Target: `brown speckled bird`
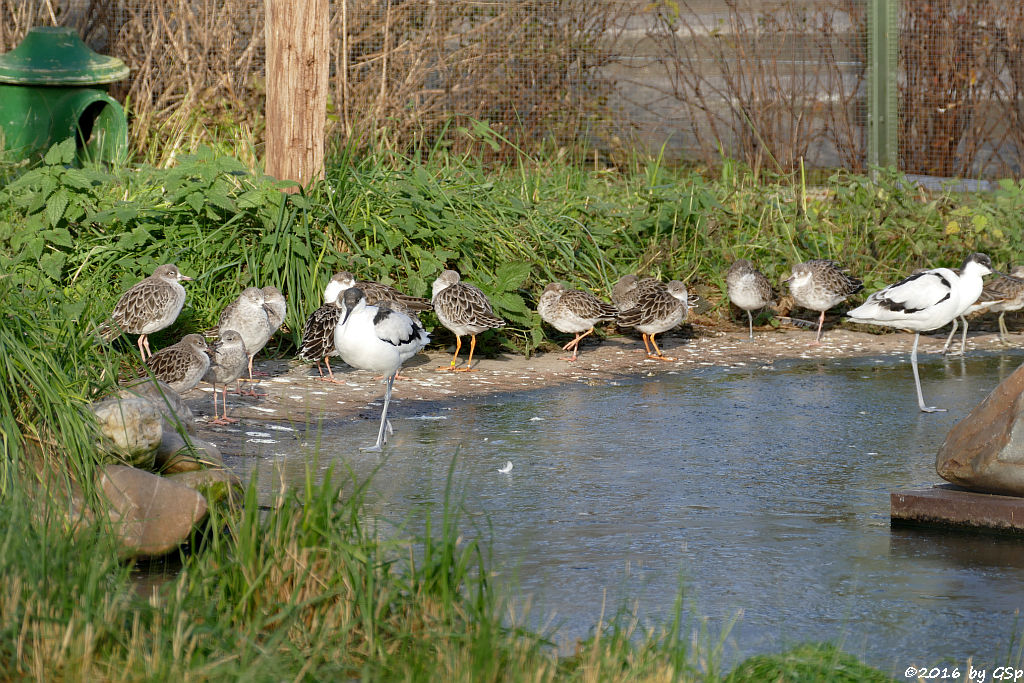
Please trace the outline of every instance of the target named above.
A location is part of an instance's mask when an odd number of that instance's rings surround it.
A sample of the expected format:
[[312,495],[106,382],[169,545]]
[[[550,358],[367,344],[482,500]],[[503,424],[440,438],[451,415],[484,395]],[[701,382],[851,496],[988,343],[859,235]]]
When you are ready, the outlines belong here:
[[550,283],[545,289],[538,301],[537,310],[542,319],[560,332],[575,334],[574,339],[563,346],[563,350],[572,349],[572,356],[562,360],[576,361],[580,341],[594,331],[594,326],[597,322],[614,320],[617,314],[616,307],[602,301],[589,292],[573,289],[567,289],[560,283]]
[[753,339],[752,326],[752,311],[761,309],[772,303],[773,289],[770,282],[765,275],[755,268],[749,260],[739,259],[731,265],[726,275],[727,293],[732,304],[745,311],[748,317],[749,338]]
[[[675,361],[673,357],[664,356],[655,341],[655,335],[674,328],[686,319],[688,311],[688,297],[686,287],[681,281],[673,280],[662,286],[639,287],[637,305],[619,314],[618,321],[621,326],[637,328],[642,334],[648,358],[665,361]],[[650,353],[652,345],[656,354]]]
[[[331,356],[338,356],[334,341],[335,328],[341,319],[343,309],[338,298],[345,291],[337,282],[339,275],[335,275],[324,290],[324,303],[308,317],[304,325],[301,345],[296,357],[300,359],[316,363],[320,378],[325,381],[336,382],[329,360]],[[327,365],[328,377],[324,378],[321,366],[321,362]]]
[[[213,386],[214,412],[214,418],[209,424],[228,424],[238,421],[227,416],[226,397],[228,383],[238,380],[246,372],[248,357],[248,353],[240,334],[233,330],[225,330],[222,334],[220,340],[209,347],[210,364],[202,379],[208,382]],[[222,384],[223,389],[222,394],[223,416],[218,416],[217,401],[217,384]]]
[[386,284],[375,282],[357,281],[352,273],[344,271],[335,275],[331,280],[339,287],[341,292],[352,287],[356,287],[363,291],[368,305],[374,306],[382,302],[394,302],[404,306],[406,311],[410,313],[432,310],[432,303],[426,299],[405,294]]
[[664,289],[665,285],[655,278],[651,277],[640,278],[631,274],[620,278],[613,287],[611,297],[613,303],[620,313],[638,306],[639,293],[644,290],[660,288]]
[[201,334],[189,334],[182,338],[178,343],[160,350],[146,360],[146,364],[154,376],[165,383],[180,394],[188,391],[197,386],[209,368],[211,362],[206,342]]
[[166,264],[157,267],[152,275],[135,284],[122,295],[115,306],[108,322],[100,326],[99,335],[108,342],[124,332],[140,335],[138,339],[138,347],[143,360],[152,355],[148,342],[148,336],[173,324],[182,309],[187,294],[179,282],[193,279],[182,274],[174,264]]
[[[438,371],[471,371],[473,354],[477,335],[488,329],[504,327],[505,321],[493,315],[492,307],[486,296],[479,288],[461,281],[460,275],[452,270],[444,270],[434,282],[432,302],[434,311],[442,325],[451,331],[456,335],[456,348],[450,365],[437,368]],[[465,367],[456,369],[456,362],[461,346],[461,336],[471,335],[470,353]]]
[[789,285],[791,293],[796,304],[807,309],[820,312],[816,337],[813,344],[820,344],[823,323],[826,311],[842,302],[849,296],[863,289],[862,281],[851,276],[837,262],[826,259],[815,259],[793,265],[791,276],[785,280]]

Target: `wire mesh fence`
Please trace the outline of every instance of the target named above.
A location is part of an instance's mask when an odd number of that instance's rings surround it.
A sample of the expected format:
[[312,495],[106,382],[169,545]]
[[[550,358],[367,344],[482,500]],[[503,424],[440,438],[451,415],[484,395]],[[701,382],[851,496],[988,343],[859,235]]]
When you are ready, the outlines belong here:
[[[471,121],[487,122],[490,133],[513,144],[497,145],[499,155],[517,146],[584,144],[612,161],[635,150],[662,151],[670,158],[716,165],[724,155],[769,170],[790,171],[800,166],[866,170],[867,0],[477,0],[331,0],[329,120],[333,137],[401,149],[478,144],[461,131]],[[265,51],[264,0],[0,0],[0,50],[10,50],[32,24],[74,25],[95,50],[124,58],[133,71],[130,80],[115,87],[129,102],[134,147],[199,144],[205,136],[246,130],[257,142],[261,135]],[[1021,124],[1024,71],[1024,0],[919,0],[899,3],[899,165],[907,172],[960,177],[1020,176],[1024,129]]]

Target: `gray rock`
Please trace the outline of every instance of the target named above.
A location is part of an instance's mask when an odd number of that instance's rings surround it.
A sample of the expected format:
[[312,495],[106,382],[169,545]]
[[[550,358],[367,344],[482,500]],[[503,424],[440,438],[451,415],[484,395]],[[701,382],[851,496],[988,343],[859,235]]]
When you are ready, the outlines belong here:
[[170,474],[167,478],[196,490],[204,496],[211,506],[222,502],[232,505],[239,502],[243,491],[241,479],[230,470],[219,468],[208,469]]
[[945,480],[971,490],[1024,497],[1024,399],[1024,364],[1001,383],[976,407],[950,430],[936,457],[936,472]]
[[143,378],[123,387],[119,393],[120,397],[140,397],[150,400],[160,411],[166,421],[173,425],[179,421],[190,435],[196,432],[196,423],[192,412],[182,399],[179,394],[165,383],[158,380]]
[[165,474],[198,470],[208,467],[225,467],[224,462],[219,450],[215,445],[197,437],[189,435],[188,439],[191,443],[192,449],[180,433],[165,425],[162,442],[156,452],[155,463],[155,468]]
[[134,468],[112,465],[103,467],[98,484],[110,505],[107,512],[121,545],[121,555],[125,558],[159,557],[172,551],[187,540],[192,530],[208,513],[207,500],[193,488],[160,476]]
[[153,467],[156,451],[162,440],[163,431],[161,414],[152,401],[143,398],[134,397],[123,399],[109,399],[91,405],[90,409],[97,418],[101,432],[110,440],[100,443],[100,453],[110,453],[134,465],[147,468]]

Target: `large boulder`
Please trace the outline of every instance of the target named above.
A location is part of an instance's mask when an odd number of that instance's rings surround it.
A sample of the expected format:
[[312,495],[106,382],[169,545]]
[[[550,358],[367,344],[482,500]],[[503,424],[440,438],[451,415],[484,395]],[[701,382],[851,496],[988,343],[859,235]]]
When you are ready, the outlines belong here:
[[213,444],[197,437],[189,435],[187,440],[180,434],[165,423],[163,438],[156,453],[155,462],[155,468],[165,474],[194,471],[200,470],[204,468],[224,468],[225,464],[218,448]]
[[936,472],[945,480],[971,490],[1024,497],[1024,399],[1024,364],[999,385],[976,407],[952,428],[938,452],[936,460]]
[[147,378],[142,378],[123,387],[118,394],[122,398],[143,398],[151,401],[161,413],[166,421],[175,429],[180,422],[188,434],[194,434],[196,427],[194,415],[179,394],[164,382]]
[[196,490],[202,494],[210,505],[222,503],[232,506],[240,502],[243,491],[241,479],[230,470],[218,468],[207,469],[170,474],[167,478]]
[[187,540],[192,530],[207,514],[208,506],[206,499],[195,489],[160,476],[134,468],[114,465],[103,467],[99,481],[102,492],[109,503],[107,514],[120,541],[122,557],[129,558],[158,557],[169,553]]
[[89,407],[98,421],[101,433],[108,438],[99,444],[101,452],[110,454],[130,464],[146,468],[154,467],[155,454],[163,438],[163,419],[161,413],[151,400],[136,397],[122,399],[114,398],[93,404]]

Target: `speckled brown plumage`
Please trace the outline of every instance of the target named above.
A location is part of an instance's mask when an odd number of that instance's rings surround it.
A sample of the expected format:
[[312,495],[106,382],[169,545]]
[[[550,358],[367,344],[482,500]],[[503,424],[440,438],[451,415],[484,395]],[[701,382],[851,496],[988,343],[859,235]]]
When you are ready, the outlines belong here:
[[461,336],[471,335],[471,347],[468,361],[463,371],[471,370],[472,355],[475,349],[475,336],[488,329],[504,327],[505,321],[493,315],[491,304],[484,293],[478,288],[470,284],[462,282],[459,273],[445,269],[433,283],[433,295],[432,302],[435,313],[442,324],[456,335],[456,349],[449,367],[437,368],[441,370],[455,370],[457,357],[461,346]]
[[655,278],[649,277],[641,278],[631,274],[620,278],[613,287],[611,297],[613,303],[619,312],[627,311],[637,306],[640,292],[650,289],[664,288],[663,284]]
[[[656,334],[672,329],[685,320],[688,312],[688,299],[686,287],[681,281],[673,280],[663,286],[638,286],[638,299],[635,307],[619,313],[618,318],[619,324],[626,327],[633,327],[642,333],[649,358],[668,361],[675,360],[662,354],[655,341]],[[651,354],[648,339],[653,346],[656,355]]]
[[542,319],[561,332],[574,334],[575,338],[561,348],[565,350],[573,349],[573,355],[565,360],[574,361],[577,357],[580,340],[593,332],[595,323],[607,320],[614,320],[617,314],[616,307],[602,301],[589,292],[573,289],[567,289],[560,283],[551,283],[545,289],[538,302],[537,310]]
[[807,309],[820,312],[815,343],[820,343],[821,335],[825,312],[843,301],[849,296],[863,289],[862,281],[849,275],[844,268],[834,261],[826,259],[814,259],[793,265],[791,276],[785,281],[789,283],[791,293],[796,304]]
[[407,312],[416,312],[432,310],[432,303],[426,299],[405,294],[386,284],[375,282],[357,281],[352,273],[346,272],[337,273],[332,279],[336,279],[342,290],[356,287],[363,291],[368,305],[372,306],[385,301],[397,303],[405,307]]
[[143,361],[151,354],[148,343],[148,335],[168,327],[175,321],[183,306],[186,296],[185,290],[179,282],[192,279],[181,274],[174,264],[166,264],[157,267],[152,275],[135,284],[122,295],[115,306],[108,322],[99,328],[100,336],[109,342],[123,332],[140,335],[138,344]]
[[330,366],[329,357],[338,355],[334,343],[334,335],[336,326],[341,319],[343,309],[336,299],[321,306],[308,317],[304,326],[301,346],[297,354],[298,358],[316,363],[322,379],[323,374],[320,368],[321,361],[326,364],[330,380],[334,381],[333,372]]
[[992,312],[999,312],[998,324],[999,328],[1000,340],[1005,344],[1008,331],[1004,320],[1005,313],[1024,309],[1024,266],[1015,266],[1011,270],[1009,275],[1003,275],[987,285],[983,291],[986,296],[1002,298],[1001,300],[988,308]]
[[727,272],[726,279],[728,297],[733,304],[746,312],[748,319],[749,338],[753,338],[752,329],[752,311],[761,309],[771,304],[774,292],[771,284],[765,275],[755,268],[749,260],[739,259],[732,264]]
[[180,341],[155,353],[147,359],[146,364],[154,376],[165,383],[180,394],[188,391],[198,385],[210,366],[210,357],[205,339],[199,334],[188,334]]

